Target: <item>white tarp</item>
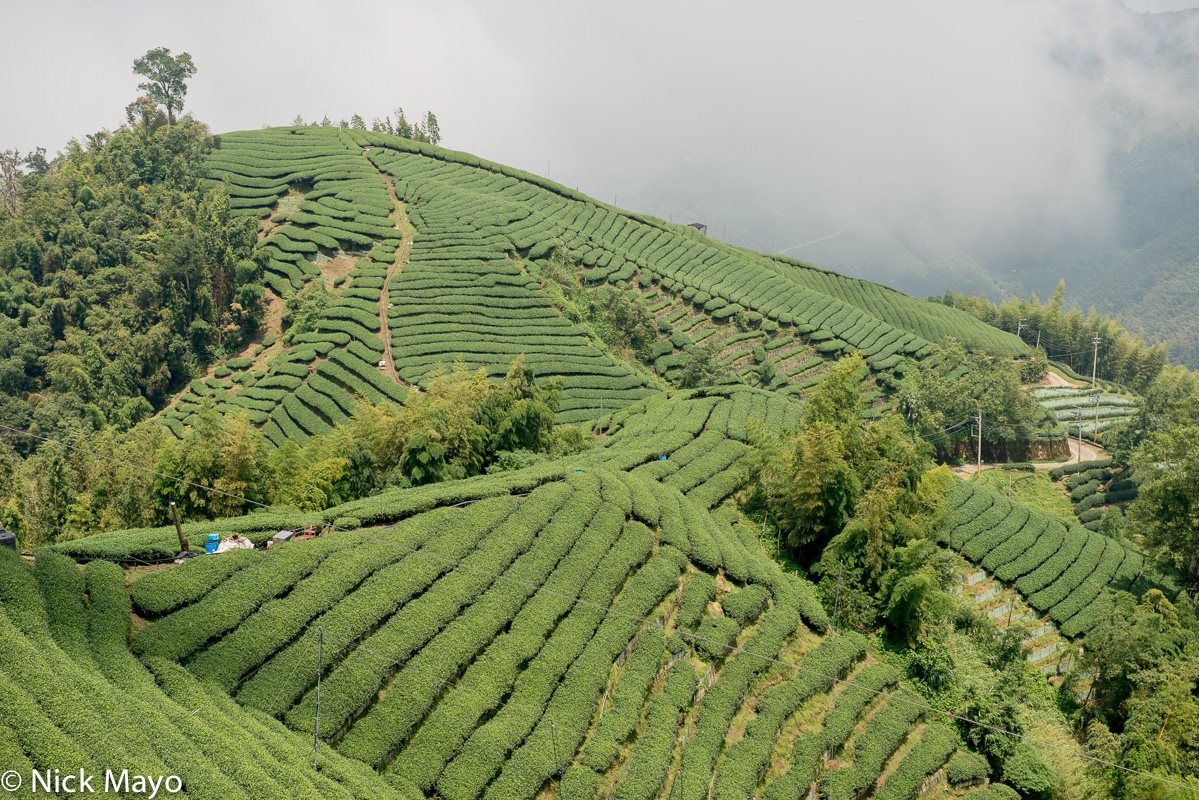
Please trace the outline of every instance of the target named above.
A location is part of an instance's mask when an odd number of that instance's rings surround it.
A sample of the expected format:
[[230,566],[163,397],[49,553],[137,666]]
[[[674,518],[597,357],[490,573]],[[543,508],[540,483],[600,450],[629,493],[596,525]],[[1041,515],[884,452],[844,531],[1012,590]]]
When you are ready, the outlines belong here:
[[222,553],[235,549],[254,549],[253,543],[247,538],[235,534],[230,537],[222,540],[215,551],[216,555]]

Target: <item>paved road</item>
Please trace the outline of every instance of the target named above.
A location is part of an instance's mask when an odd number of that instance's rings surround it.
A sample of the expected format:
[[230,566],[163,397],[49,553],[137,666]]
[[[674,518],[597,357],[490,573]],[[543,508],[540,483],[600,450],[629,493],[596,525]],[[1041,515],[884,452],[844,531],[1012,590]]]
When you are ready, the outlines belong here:
[[[1077,438],[1072,438],[1068,440],[1071,456],[1069,462],[1040,462],[1035,464],[1037,470],[1049,470],[1070,463],[1079,461],[1079,443]],[[1109,457],[1106,451],[1096,445],[1089,443],[1084,440],[1082,444],[1082,461],[1104,459]],[[975,463],[966,465],[952,467],[952,472],[960,477],[966,477],[975,473],[976,469]],[[1002,467],[1001,463],[983,463],[982,470]]]

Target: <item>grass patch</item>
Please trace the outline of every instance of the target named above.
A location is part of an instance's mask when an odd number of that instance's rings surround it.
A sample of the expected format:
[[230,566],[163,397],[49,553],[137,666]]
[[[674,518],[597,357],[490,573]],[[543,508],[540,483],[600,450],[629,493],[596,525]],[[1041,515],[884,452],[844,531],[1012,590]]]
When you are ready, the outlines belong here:
[[1008,470],[990,469],[983,472],[974,480],[980,485],[1000,493],[1014,500],[1051,514],[1070,524],[1078,524],[1071,502],[1051,481],[1046,471],[1025,473]]

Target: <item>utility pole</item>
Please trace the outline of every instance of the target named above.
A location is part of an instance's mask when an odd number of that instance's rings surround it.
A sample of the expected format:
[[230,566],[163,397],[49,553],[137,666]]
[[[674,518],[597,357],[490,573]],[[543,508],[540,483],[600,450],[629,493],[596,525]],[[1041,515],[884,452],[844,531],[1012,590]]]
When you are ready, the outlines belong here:
[[1081,421],[1082,409],[1076,409],[1075,411],[1078,428],[1078,462],[1081,463],[1082,459],[1082,440]]
[[1100,341],[1100,337],[1098,333],[1096,333],[1093,338],[1092,342],[1094,350],[1093,362],[1093,366],[1092,389],[1094,389],[1096,385],[1097,365],[1097,351]]
[[977,411],[978,440],[977,438],[977,466],[976,475],[981,473],[981,457],[982,435],[982,422],[981,407]]
[[1022,329],[1027,321],[1026,318],[1020,318],[1018,322],[1018,327],[1017,334],[1020,338]]
[[177,510],[176,503],[171,500],[170,507],[180,546],[181,553],[189,551],[189,541],[183,536]]
[[323,627],[318,627],[318,655],[316,695],[316,714],[314,726],[314,758],[313,762],[314,772],[317,768],[317,753],[319,741],[319,722],[320,700],[321,677],[323,657]]
[[1036,348],[1039,349],[1040,345],[1041,333],[1040,329],[1038,329],[1037,334],[1037,339]]
[[558,788],[563,789],[564,800],[568,800],[568,795],[562,784],[563,773],[556,736],[556,724],[551,721],[551,731],[555,754],[555,760],[557,768]]
[[598,463],[597,480],[602,483],[602,440],[603,428],[602,424],[603,410],[603,401],[600,397],[600,403],[599,418],[597,424],[597,437]]
[[[839,601],[841,589],[843,566],[843,559],[839,561],[838,580],[834,606],[833,634],[834,656],[834,683],[830,690],[834,693],[832,713],[835,713],[837,697],[835,693],[836,686],[839,682],[839,638],[838,633],[839,611]],[[830,736],[825,757],[826,763],[832,756],[833,743]]]
[[1095,426],[1094,435],[1097,443],[1099,430],[1098,428],[1099,416],[1098,414],[1101,396],[1098,392],[1095,396],[1095,415],[1094,420]]

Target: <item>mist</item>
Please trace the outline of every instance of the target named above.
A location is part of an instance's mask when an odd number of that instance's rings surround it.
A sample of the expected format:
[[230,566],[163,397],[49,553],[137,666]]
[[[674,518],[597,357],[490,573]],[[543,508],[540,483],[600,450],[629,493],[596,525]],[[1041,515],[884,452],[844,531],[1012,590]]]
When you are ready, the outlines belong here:
[[[943,242],[968,248],[1019,238],[1033,248],[1104,234],[1113,219],[1113,196],[1105,171],[1110,152],[1135,132],[1125,117],[1191,119],[1195,112],[1194,84],[1154,63],[1161,32],[1119,3],[1007,0],[762,4],[746,7],[706,1],[641,3],[620,0],[596,6],[542,2],[402,4],[332,8],[325,4],[209,3],[199,16],[192,7],[143,2],[104,8],[92,3],[52,2],[15,8],[9,19],[25,32],[55,27],[53,58],[36,36],[19,37],[0,56],[7,74],[28,76],[5,89],[12,112],[0,118],[0,147],[60,149],[68,139],[123,123],[123,107],[138,95],[131,60],[156,45],[191,53],[199,69],[191,84],[186,106],[217,132],[330,118],[335,123],[357,113],[369,120],[402,105],[411,117],[435,111],[447,145],[543,174],[606,201],[680,222],[703,221],[718,239],[817,261],[863,244],[902,226],[934,231]],[[882,263],[863,268],[866,277],[885,278],[896,271]],[[1142,10],[1165,11],[1178,3],[1142,0]]]

